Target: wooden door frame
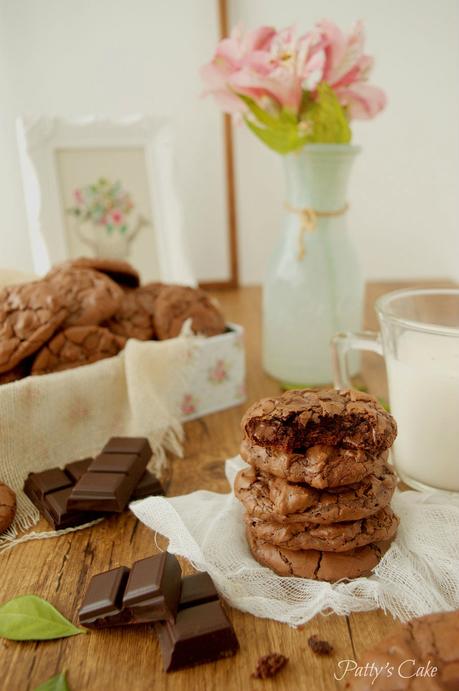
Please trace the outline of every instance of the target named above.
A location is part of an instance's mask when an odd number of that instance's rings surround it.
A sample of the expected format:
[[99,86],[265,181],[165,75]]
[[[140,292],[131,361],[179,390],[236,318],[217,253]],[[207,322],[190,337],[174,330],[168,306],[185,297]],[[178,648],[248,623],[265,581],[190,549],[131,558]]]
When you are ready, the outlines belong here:
[[[228,241],[228,247],[230,275],[229,279],[220,281],[210,281],[200,282],[200,286],[208,290],[233,289],[239,287],[239,269],[236,203],[235,174],[233,130],[231,115],[224,114],[224,153],[226,188]],[[218,8],[219,34],[220,39],[228,36],[229,31],[228,10],[227,0],[217,0]]]

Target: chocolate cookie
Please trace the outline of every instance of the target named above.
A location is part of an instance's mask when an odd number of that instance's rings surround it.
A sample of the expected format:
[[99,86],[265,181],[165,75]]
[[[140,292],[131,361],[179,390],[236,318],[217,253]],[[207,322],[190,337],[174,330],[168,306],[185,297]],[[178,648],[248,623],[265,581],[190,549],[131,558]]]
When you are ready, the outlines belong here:
[[362,449],[349,449],[338,447],[319,445],[311,446],[302,453],[291,453],[256,445],[246,438],[242,442],[240,450],[241,457],[249,464],[261,471],[295,483],[306,483],[318,489],[331,488],[353,484],[360,481],[369,474],[375,472],[388,457],[388,450],[378,455],[370,455]]
[[295,484],[258,472],[253,468],[242,469],[235,478],[234,489],[235,494],[250,515],[265,521],[281,523],[303,523],[326,524],[357,520],[374,514],[389,504],[397,483],[395,473],[388,465],[382,464],[378,471],[369,475],[359,483],[341,488],[320,491],[304,484]]
[[140,276],[136,269],[130,264],[124,260],[105,258],[99,258],[79,257],[79,258],[68,260],[55,266],[56,269],[63,268],[83,268],[92,269],[106,275],[119,285],[134,288],[140,285]]
[[39,375],[68,369],[88,364],[117,355],[124,346],[126,340],[114,334],[104,328],[97,326],[80,326],[68,328],[54,336],[49,343],[40,350],[36,357],[32,366],[32,375]]
[[318,389],[288,390],[278,397],[264,398],[254,404],[246,411],[241,423],[244,434],[255,444],[289,452],[302,452],[309,447],[316,445],[339,446],[352,449],[363,449],[372,454],[378,454],[391,447],[396,435],[396,424],[394,418],[378,403],[376,399],[368,394],[352,390]]
[[185,322],[189,319],[191,320],[191,327],[194,333],[209,336],[214,336],[225,332],[225,321],[223,316],[209,296],[203,290],[183,286],[169,285],[162,288],[156,301],[154,321],[157,334],[160,340],[177,337],[180,333]]
[[55,267],[44,279],[57,290],[69,314],[63,324],[63,329],[72,326],[95,325],[110,318],[118,309],[123,297],[123,291],[118,285],[104,274],[88,269],[67,267],[69,268]]
[[43,281],[38,281],[4,288],[0,292],[0,372],[10,371],[28,356],[37,351],[54,333],[67,317],[68,313],[56,287]]
[[0,534],[9,528],[15,518],[16,512],[16,494],[8,486],[1,482],[0,483]]
[[27,358],[18,364],[12,369],[6,372],[0,373],[0,385],[13,382],[24,378],[30,374],[30,358]]
[[365,652],[358,660],[358,667],[381,670],[379,675],[358,675],[350,670],[343,680],[344,688],[353,691],[415,691],[423,689],[434,691],[447,690],[451,691],[459,689],[459,610],[451,612],[435,613],[420,617],[395,627],[390,634],[373,648]]
[[141,340],[151,340],[155,338],[154,318],[156,300],[162,285],[159,283],[152,283],[133,289],[125,289],[122,301],[119,307],[113,316],[107,321],[102,324],[114,333],[127,338],[135,338]]
[[385,541],[392,538],[395,534],[398,526],[399,520],[390,507],[385,507],[373,515],[359,520],[324,525],[320,524],[307,524],[303,522],[283,524],[274,521],[268,522],[249,515],[245,518],[247,529],[256,539],[293,550],[309,550],[314,549],[327,552],[344,552],[358,548],[368,544]]
[[247,537],[250,549],[256,561],[272,570],[280,576],[294,576],[304,578],[334,582],[344,579],[352,579],[364,576],[369,576],[389,547],[391,541],[370,544],[360,548],[346,552],[337,553],[314,550],[303,550],[295,551],[279,547],[255,538],[252,533],[248,532]]

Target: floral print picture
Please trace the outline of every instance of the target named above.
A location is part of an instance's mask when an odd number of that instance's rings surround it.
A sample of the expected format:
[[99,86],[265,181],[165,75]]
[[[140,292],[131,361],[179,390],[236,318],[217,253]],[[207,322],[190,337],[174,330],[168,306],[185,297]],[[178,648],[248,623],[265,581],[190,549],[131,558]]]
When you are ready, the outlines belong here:
[[124,190],[120,181],[112,182],[102,177],[94,183],[74,190],[75,205],[67,210],[72,215],[80,222],[90,221],[96,225],[104,227],[108,235],[116,231],[124,235],[128,231],[129,216],[133,209],[133,202],[129,193]]
[[154,229],[151,222],[152,214],[150,194],[143,151],[134,149],[76,149],[58,151],[57,161],[62,192],[62,205],[63,217],[66,227],[67,244],[70,257],[82,256],[93,256],[102,258],[125,259],[133,263],[140,272],[143,280],[159,280],[159,268]]
[[104,257],[125,258],[129,255],[130,246],[139,232],[148,223],[142,216],[134,213],[134,205],[131,195],[123,187],[119,180],[112,182],[108,178],[100,177],[96,182],[82,187],[77,187],[74,191],[74,205],[66,211],[76,219],[76,230],[84,244],[94,250],[96,256]]

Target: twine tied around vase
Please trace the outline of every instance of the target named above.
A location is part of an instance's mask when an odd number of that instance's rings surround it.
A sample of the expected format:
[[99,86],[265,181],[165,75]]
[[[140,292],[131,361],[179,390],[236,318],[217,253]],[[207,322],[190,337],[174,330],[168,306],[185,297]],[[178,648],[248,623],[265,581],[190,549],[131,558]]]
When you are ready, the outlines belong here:
[[300,224],[300,230],[298,244],[298,260],[301,261],[304,257],[306,253],[304,236],[306,232],[313,232],[316,228],[318,218],[336,217],[342,215],[347,212],[350,204],[347,203],[339,209],[332,211],[320,211],[310,207],[298,208],[294,207],[287,202],[285,202],[285,206],[286,210],[299,216]]

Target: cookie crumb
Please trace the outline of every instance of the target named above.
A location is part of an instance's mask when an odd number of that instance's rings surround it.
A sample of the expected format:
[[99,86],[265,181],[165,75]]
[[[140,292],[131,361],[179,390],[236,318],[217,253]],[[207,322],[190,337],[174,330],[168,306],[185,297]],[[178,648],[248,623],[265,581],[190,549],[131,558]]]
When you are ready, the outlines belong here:
[[312,635],[308,640],[308,644],[312,651],[316,654],[325,656],[330,655],[334,652],[334,648],[329,642],[324,640],[320,640],[317,635]]
[[279,653],[269,653],[258,660],[256,669],[252,676],[253,678],[264,679],[271,678],[277,675],[280,670],[287,664],[288,658]]

